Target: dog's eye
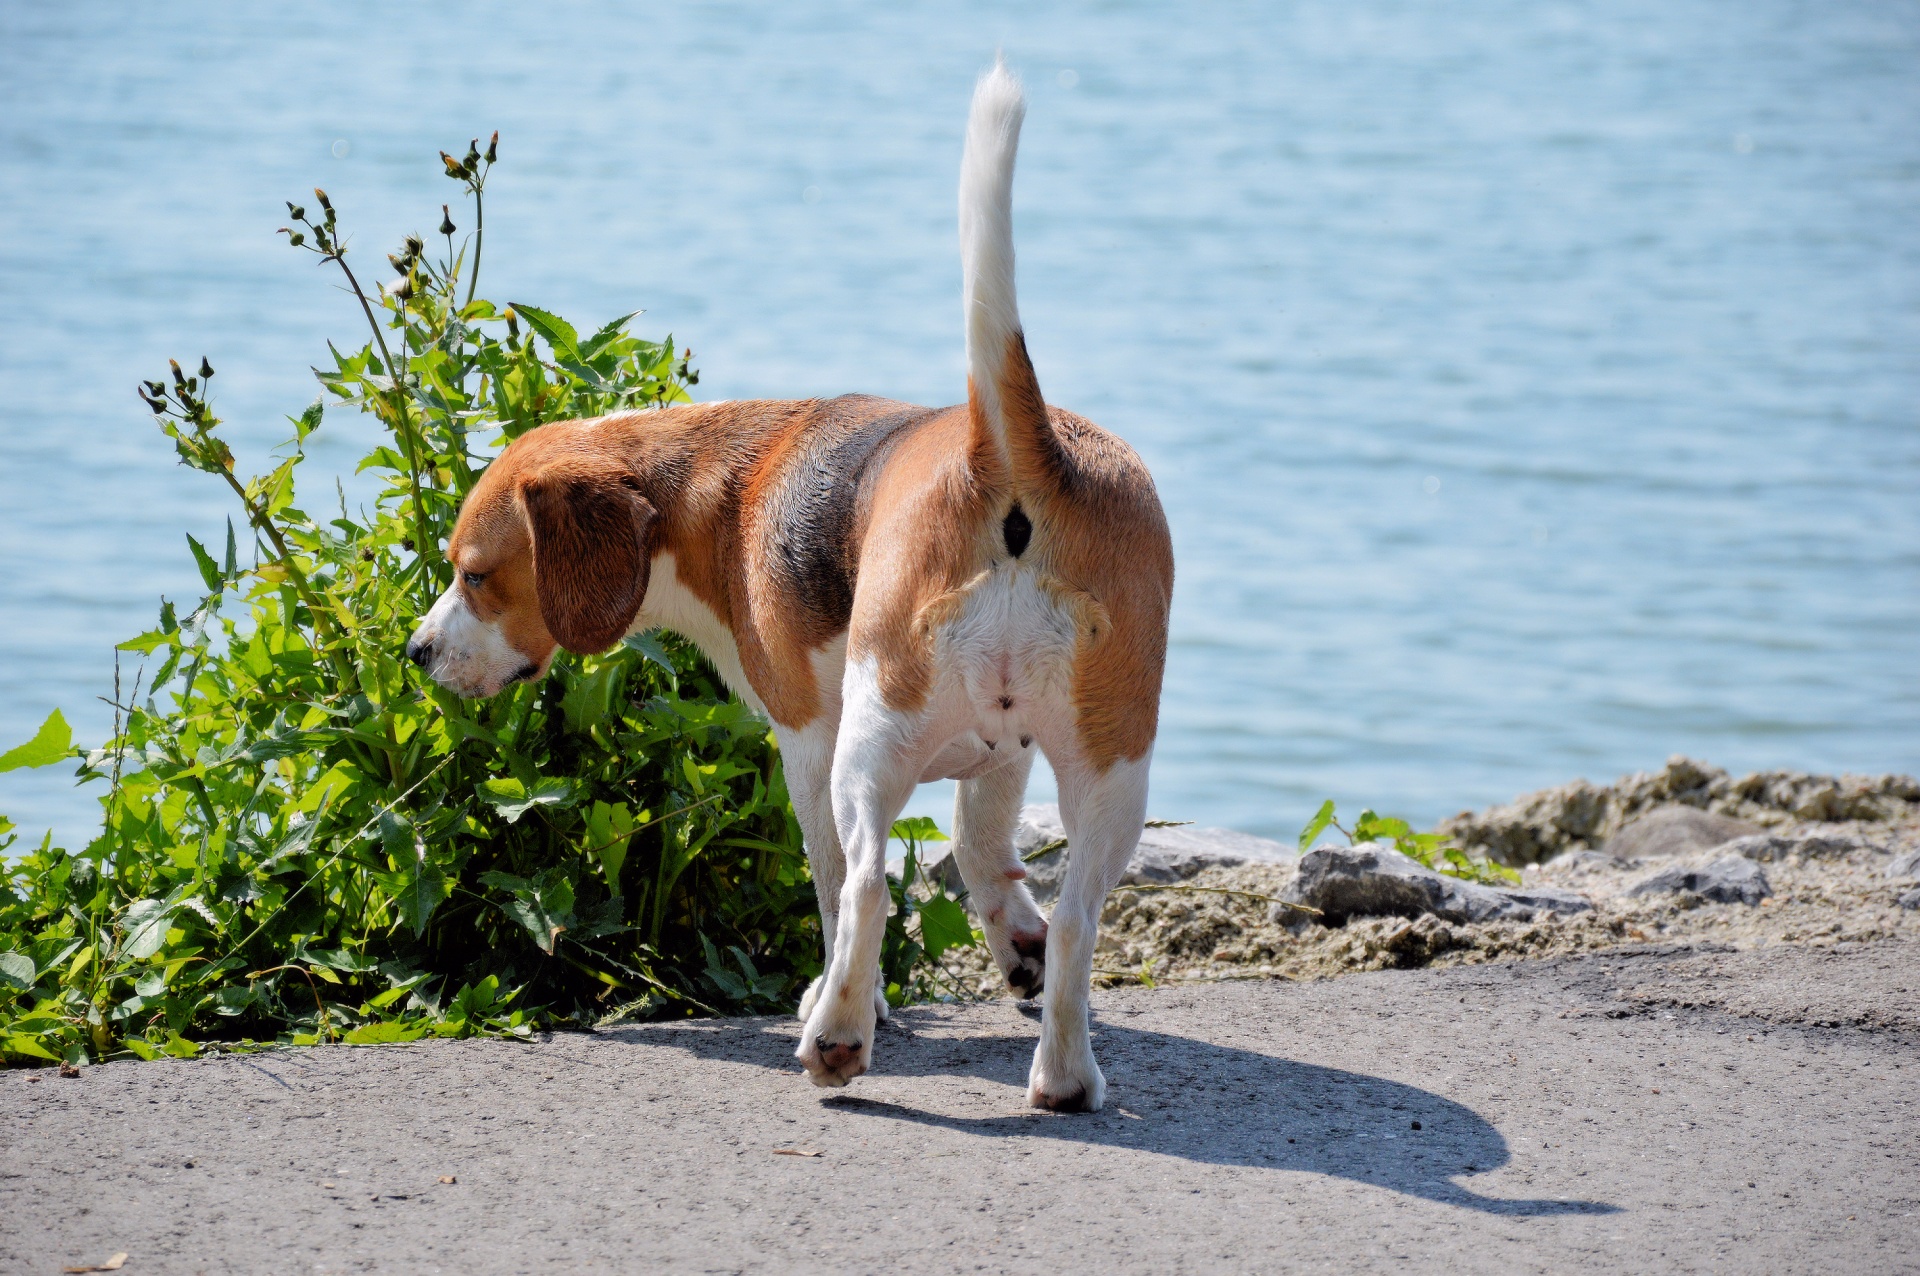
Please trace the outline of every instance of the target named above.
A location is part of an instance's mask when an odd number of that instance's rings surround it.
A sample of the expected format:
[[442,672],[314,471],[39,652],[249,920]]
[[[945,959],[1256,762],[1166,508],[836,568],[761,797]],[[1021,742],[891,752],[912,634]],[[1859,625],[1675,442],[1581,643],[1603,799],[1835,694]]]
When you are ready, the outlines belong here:
[[470,588],[478,589],[482,586],[486,578],[485,573],[467,571],[462,573],[463,582]]

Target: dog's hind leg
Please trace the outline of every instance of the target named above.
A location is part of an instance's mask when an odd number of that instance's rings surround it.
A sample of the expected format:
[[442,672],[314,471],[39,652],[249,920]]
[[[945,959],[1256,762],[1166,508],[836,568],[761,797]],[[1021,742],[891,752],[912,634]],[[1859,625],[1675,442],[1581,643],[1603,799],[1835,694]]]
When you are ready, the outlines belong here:
[[1030,999],[1045,986],[1047,923],[1025,883],[1025,871],[1015,852],[1013,838],[1033,761],[1033,751],[1027,748],[1019,759],[975,778],[960,780],[956,796],[954,858],[963,878],[992,955],[1015,992]]
[[1105,898],[1123,874],[1140,837],[1146,807],[1149,754],[1132,761],[1120,760],[1098,774],[1083,765],[1053,763],[1060,782],[1061,812],[1070,843],[1068,871],[1053,911],[1046,950],[1048,989],[1039,1044],[1030,1072],[1028,1094],[1031,1106],[1061,1111],[1098,1111],[1104,1103],[1105,1083],[1091,1049],[1089,1014],[1090,977],[1097,929]]
[[831,962],[813,999],[797,1055],[816,1085],[841,1086],[869,1069],[881,990],[876,977],[891,900],[884,866],[891,828],[912,793],[928,760],[917,716],[889,708],[881,695],[873,658],[849,663],[844,690],[845,703],[833,760],[831,786],[834,815],[846,863]]

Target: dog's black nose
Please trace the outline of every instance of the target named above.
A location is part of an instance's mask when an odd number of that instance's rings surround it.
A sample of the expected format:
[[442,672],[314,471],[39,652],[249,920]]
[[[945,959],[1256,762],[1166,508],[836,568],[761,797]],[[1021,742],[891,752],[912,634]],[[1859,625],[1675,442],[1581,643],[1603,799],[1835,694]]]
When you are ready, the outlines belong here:
[[416,665],[424,669],[430,663],[433,653],[433,643],[429,641],[423,641],[416,637],[409,640],[405,648],[405,656]]

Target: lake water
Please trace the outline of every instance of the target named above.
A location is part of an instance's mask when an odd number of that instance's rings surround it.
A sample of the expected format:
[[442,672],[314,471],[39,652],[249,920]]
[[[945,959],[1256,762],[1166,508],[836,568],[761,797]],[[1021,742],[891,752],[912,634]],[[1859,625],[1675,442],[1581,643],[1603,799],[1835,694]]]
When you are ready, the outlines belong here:
[[[199,589],[182,533],[219,537],[231,507],[211,479],[180,469],[132,392],[136,380],[206,353],[251,466],[316,392],[306,367],[362,332],[351,302],[273,234],[286,199],[325,185],[369,264],[439,216],[438,151],[499,128],[503,158],[490,189],[486,292],[593,321],[645,307],[640,329],[692,343],[708,398],[876,393],[941,404],[964,393],[953,207],[961,125],[973,78],[998,45],[1032,89],[1015,204],[1023,312],[1044,390],[1131,440],[1155,470],[1175,533],[1180,576],[1152,806],[1156,813],[1290,837],[1323,796],[1429,819],[1581,774],[1602,780],[1684,751],[1727,766],[1920,771],[1920,4],[1912,3],[1315,3],[1012,5],[4,5],[0,19],[0,744],[17,743],[58,705],[88,741],[105,733],[114,642],[150,626],[158,599]],[[84,837],[95,808],[62,774],[0,775],[0,807],[26,827]],[[316,442],[313,479],[347,471],[371,438],[367,421],[333,415]]]

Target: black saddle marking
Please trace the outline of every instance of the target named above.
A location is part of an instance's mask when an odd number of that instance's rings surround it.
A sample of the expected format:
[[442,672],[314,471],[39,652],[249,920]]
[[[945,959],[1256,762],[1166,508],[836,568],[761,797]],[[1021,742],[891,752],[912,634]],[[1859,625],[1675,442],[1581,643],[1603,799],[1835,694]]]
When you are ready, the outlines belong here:
[[831,623],[844,627],[851,615],[855,568],[849,557],[861,482],[877,458],[906,429],[936,415],[938,410],[914,407],[862,420],[855,414],[870,400],[865,396],[845,396],[824,406],[805,451],[785,478],[773,507],[779,570],[808,604]]

